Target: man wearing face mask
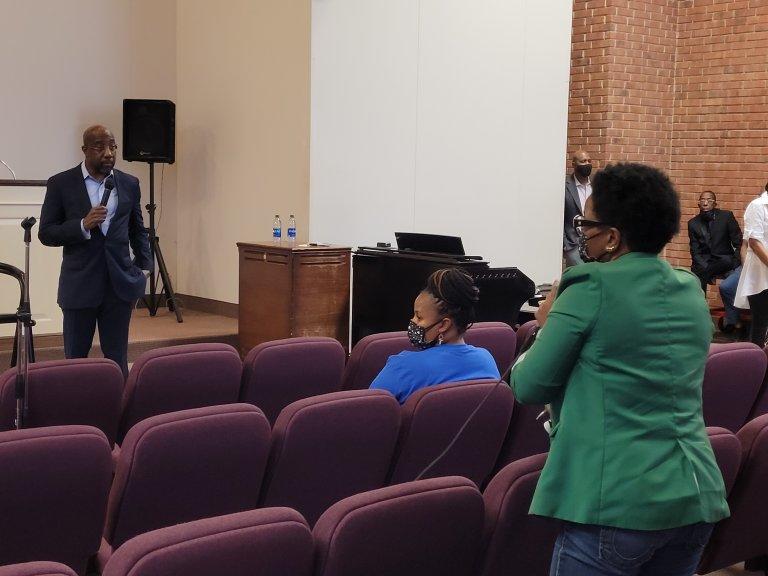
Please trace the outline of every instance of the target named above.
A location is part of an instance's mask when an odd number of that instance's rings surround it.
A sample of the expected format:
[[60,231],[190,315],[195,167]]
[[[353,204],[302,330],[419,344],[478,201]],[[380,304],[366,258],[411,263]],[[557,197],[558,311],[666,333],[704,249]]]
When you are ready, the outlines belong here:
[[573,170],[572,174],[566,177],[565,184],[563,251],[566,267],[573,266],[582,262],[578,252],[578,237],[573,226],[573,219],[577,216],[583,215],[586,202],[592,192],[590,177],[592,165],[589,153],[579,149],[572,157],[572,164]]
[[707,286],[715,277],[723,275],[727,276],[721,283],[719,289],[726,313],[720,320],[720,328],[725,332],[731,332],[739,322],[739,311],[734,305],[735,294],[741,269],[739,251],[742,239],[741,230],[732,212],[718,209],[715,193],[708,190],[701,193],[698,202],[700,213],[688,221],[688,231],[692,263],[690,270],[699,277],[703,291],[706,295]]
[[409,339],[413,345],[421,351],[405,351],[390,357],[385,366],[369,387],[373,389],[382,389],[391,392],[401,404],[415,391],[424,387],[446,383],[480,379],[499,379],[499,373],[494,359],[487,350],[466,344],[462,336],[472,323],[479,292],[469,275],[458,269],[443,269],[435,272],[430,276],[424,289],[419,294],[414,303],[414,313],[407,330]]
[[678,196],[667,176],[655,168],[638,164],[609,165],[593,177],[594,192],[586,203],[584,216],[574,219],[583,259],[591,262],[565,270],[560,283],[535,313],[540,327],[530,348],[519,357],[509,378],[517,402],[550,405],[550,450],[531,503],[530,514],[564,520],[553,554],[550,573],[571,576],[658,576],[693,576],[714,524],[729,515],[724,484],[709,441],[702,415],[702,383],[713,327],[697,278],[689,270],[675,269],[658,255],[679,230],[680,208]]

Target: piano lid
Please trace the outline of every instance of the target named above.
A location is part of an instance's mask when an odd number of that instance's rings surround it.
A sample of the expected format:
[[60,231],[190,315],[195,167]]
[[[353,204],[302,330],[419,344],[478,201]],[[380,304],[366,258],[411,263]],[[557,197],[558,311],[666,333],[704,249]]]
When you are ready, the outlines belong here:
[[465,255],[461,237],[442,235],[405,232],[395,232],[395,236],[398,250],[434,254],[461,256]]

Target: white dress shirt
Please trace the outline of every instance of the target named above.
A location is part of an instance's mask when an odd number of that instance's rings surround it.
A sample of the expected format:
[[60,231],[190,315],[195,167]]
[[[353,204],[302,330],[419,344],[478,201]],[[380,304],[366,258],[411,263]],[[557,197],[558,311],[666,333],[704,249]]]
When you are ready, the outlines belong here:
[[586,202],[592,192],[591,181],[588,179],[586,184],[582,184],[578,179],[578,178],[574,176],[574,179],[579,198],[581,209],[581,213],[584,214]]
[[[84,162],[81,162],[81,168],[86,187],[92,207],[96,207],[100,204],[102,196],[104,192],[104,184],[106,177],[100,182],[93,178],[89,173]],[[110,195],[106,206],[107,210],[107,215],[105,221],[99,225],[102,232],[106,236],[111,221],[116,211],[118,202],[117,187],[115,186]],[[86,230],[84,226],[83,220],[81,220],[81,229],[85,238],[90,239],[91,237],[90,230]],[[111,170],[110,175],[115,175]]]
[[[749,309],[748,296],[754,295],[768,289],[768,268],[748,246],[735,298],[734,305],[739,308]],[[752,237],[768,247],[768,192],[764,192],[761,196],[751,202],[746,209],[744,217],[744,229],[743,238],[746,242]]]

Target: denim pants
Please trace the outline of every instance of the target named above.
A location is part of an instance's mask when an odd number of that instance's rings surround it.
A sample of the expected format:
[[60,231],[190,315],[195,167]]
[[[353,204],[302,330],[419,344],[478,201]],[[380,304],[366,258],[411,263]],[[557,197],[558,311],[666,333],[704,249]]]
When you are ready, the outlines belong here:
[[556,542],[550,569],[550,576],[693,576],[713,528],[712,524],[699,523],[671,529],[652,531],[631,530],[593,525],[566,523]]
[[738,323],[740,316],[740,310],[734,306],[734,301],[742,268],[740,265],[735,269],[720,283],[719,288],[720,295],[724,305],[725,317],[725,324],[730,325],[734,325]]

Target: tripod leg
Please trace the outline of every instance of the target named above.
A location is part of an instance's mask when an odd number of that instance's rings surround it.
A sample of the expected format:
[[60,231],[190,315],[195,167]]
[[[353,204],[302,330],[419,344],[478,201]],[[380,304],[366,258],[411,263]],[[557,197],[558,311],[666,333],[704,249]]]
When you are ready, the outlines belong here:
[[166,267],[159,243],[159,238],[155,235],[155,253],[161,278],[163,283],[163,290],[165,294],[169,309],[174,311],[176,316],[177,322],[182,323],[183,319],[181,311],[176,300],[176,296],[172,286],[170,276]]

